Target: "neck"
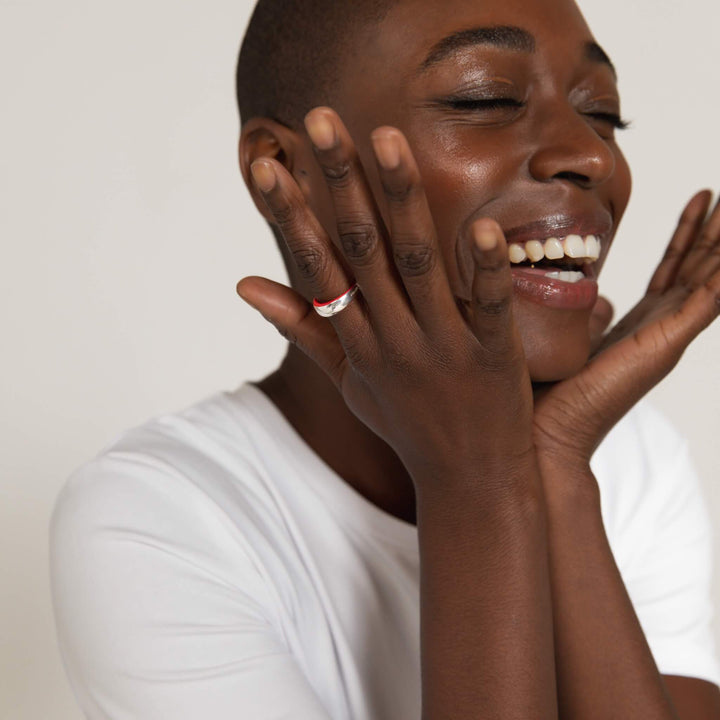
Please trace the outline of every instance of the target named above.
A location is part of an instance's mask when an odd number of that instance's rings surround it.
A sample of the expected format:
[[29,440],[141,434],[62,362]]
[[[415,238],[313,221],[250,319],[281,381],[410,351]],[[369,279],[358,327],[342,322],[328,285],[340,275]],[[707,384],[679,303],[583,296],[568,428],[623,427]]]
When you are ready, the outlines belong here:
[[323,372],[299,350],[291,345],[281,365],[276,371],[259,382],[258,386],[278,408],[311,449],[340,477],[370,502],[390,514],[409,523],[415,523],[415,494],[411,478],[392,449],[360,421],[347,407],[339,392]]

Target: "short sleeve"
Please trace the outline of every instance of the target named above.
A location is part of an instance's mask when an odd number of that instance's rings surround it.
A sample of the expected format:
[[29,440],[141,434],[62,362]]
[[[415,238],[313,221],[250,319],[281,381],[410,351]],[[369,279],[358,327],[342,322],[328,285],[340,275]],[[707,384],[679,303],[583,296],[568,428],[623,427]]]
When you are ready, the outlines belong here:
[[275,613],[278,602],[249,546],[244,548],[239,530],[197,487],[155,462],[110,453],[89,463],[72,476],[57,499],[51,522],[51,581],[59,645],[68,676],[80,706],[89,720],[238,720],[245,717],[255,720],[330,720],[287,645]]
[[720,685],[720,671],[714,639],[712,590],[713,555],[713,530],[699,480],[691,461],[687,445],[663,419],[652,418],[651,426],[656,429],[648,442],[648,452],[655,455],[649,476],[631,503],[626,503],[624,528],[615,540],[616,560],[659,670],[662,674],[695,677]]

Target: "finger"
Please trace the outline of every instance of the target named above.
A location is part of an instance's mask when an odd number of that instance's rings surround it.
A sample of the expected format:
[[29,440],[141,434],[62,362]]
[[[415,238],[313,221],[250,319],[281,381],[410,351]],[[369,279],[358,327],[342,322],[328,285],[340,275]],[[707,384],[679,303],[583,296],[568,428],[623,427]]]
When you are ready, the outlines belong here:
[[500,352],[509,350],[516,341],[516,336],[512,314],[512,278],[506,240],[500,227],[494,220],[482,219],[474,222],[471,228],[475,272],[473,280],[471,321],[475,335],[481,344],[487,349]]
[[276,328],[284,338],[293,343],[320,367],[339,388],[347,362],[344,351],[332,326],[317,314],[309,303],[301,295],[290,288],[265,278],[250,276],[239,281],[236,288],[237,294]]
[[708,190],[704,190],[697,193],[686,205],[681,215],[676,229],[663,257],[650,282],[647,291],[661,293],[668,289],[675,280],[680,267],[701,228],[712,198],[712,193]]
[[378,169],[388,210],[390,230],[390,243],[394,261],[419,324],[429,333],[446,332],[451,322],[462,322],[449,284],[428,202],[422,184],[419,170],[406,139],[399,130],[389,127],[381,127],[372,132],[371,139],[378,164]]
[[596,350],[602,342],[604,334],[611,322],[614,314],[614,309],[610,302],[603,296],[599,296],[591,313],[589,324],[589,330],[591,346],[592,351]]
[[[285,168],[274,160],[262,159],[254,162],[251,167],[253,178],[281,233],[304,283],[310,295],[322,302],[328,301],[344,293],[353,283],[337,257],[337,252],[324,229],[306,203],[301,191]],[[369,324],[361,302],[357,295],[349,306],[329,319],[335,329],[346,351],[368,345],[370,335]]]
[[673,368],[692,341],[720,315],[720,269],[713,277],[690,294],[677,311],[639,329],[634,336],[635,341],[632,346],[635,357],[626,357],[626,365],[640,370],[643,366],[646,370],[644,377],[639,377],[637,372],[628,374],[628,383],[625,391],[628,397],[640,391],[640,396],[653,386]]
[[385,239],[386,231],[354,144],[346,128],[336,113],[328,107],[318,107],[309,112],[305,119],[305,126],[312,142],[317,159],[326,181],[334,207],[340,248],[361,289],[375,328],[381,333],[385,330],[396,331],[399,312],[409,314],[409,306],[389,256]]
[[710,216],[702,227],[697,240],[680,269],[678,275],[681,282],[692,289],[697,288],[713,276],[720,264],[720,199]]
[[717,269],[709,279],[694,290],[676,313],[665,321],[663,331],[669,342],[680,349],[680,355],[692,341],[720,315],[720,269]]
[[[606,350],[596,355],[582,373],[578,374],[574,380],[577,384],[578,392],[586,401],[599,430],[598,437],[603,436],[625,412],[672,370],[690,343],[720,315],[720,269],[712,278],[689,295],[677,311],[645,325],[623,340],[608,346]],[[607,379],[612,378],[612,389],[608,384]]]

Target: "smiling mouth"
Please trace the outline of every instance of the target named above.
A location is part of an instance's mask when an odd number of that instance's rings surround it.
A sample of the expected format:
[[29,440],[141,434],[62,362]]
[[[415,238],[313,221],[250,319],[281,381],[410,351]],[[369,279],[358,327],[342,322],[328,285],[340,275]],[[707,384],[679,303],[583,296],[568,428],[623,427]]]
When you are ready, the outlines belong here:
[[548,278],[566,282],[574,283],[587,278],[594,279],[595,275],[593,265],[600,257],[604,237],[590,233],[584,236],[576,234],[564,236],[528,240],[523,243],[513,242],[508,245],[509,259],[514,269],[526,268],[548,271],[543,274]]
[[593,307],[597,299],[598,292],[596,264],[611,236],[611,224],[563,218],[563,222],[546,223],[542,221],[508,231],[508,254],[512,269],[514,291],[519,296],[549,308],[568,310],[586,311]]

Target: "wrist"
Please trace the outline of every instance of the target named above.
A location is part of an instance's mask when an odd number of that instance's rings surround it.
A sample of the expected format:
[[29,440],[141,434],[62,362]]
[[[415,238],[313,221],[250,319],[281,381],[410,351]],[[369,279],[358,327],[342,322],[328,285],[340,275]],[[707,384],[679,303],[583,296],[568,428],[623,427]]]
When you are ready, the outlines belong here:
[[538,460],[533,449],[525,453],[511,456],[482,456],[469,461],[461,461],[455,458],[441,464],[424,464],[416,471],[408,470],[415,486],[418,506],[443,506],[471,507],[475,510],[484,506],[493,511],[501,507],[524,507],[542,503],[544,491]]
[[572,455],[553,453],[538,453],[538,464],[542,485],[548,505],[558,509],[566,508],[575,509],[585,507],[600,509],[600,489],[589,462],[586,458]]

